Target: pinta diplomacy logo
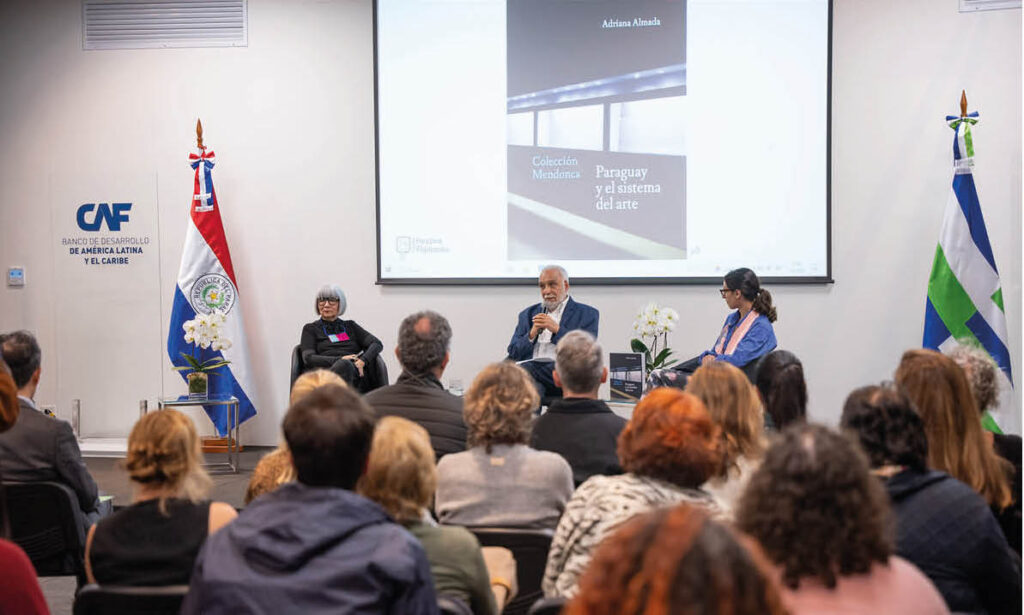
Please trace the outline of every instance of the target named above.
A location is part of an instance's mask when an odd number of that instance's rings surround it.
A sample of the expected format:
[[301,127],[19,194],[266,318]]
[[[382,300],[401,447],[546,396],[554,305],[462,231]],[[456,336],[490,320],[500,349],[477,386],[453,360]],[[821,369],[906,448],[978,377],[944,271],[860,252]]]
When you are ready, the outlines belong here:
[[197,313],[209,314],[215,311],[222,314],[228,314],[234,306],[237,294],[234,286],[228,278],[220,274],[211,273],[199,277],[192,286],[190,293],[190,304]]

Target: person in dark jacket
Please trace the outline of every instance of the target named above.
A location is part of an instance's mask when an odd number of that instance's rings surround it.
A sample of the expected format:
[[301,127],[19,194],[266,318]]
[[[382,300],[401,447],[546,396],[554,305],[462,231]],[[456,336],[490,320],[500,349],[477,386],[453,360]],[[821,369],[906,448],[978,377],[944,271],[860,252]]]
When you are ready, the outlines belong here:
[[870,386],[856,390],[846,399],[840,425],[858,440],[870,459],[873,472],[885,481],[896,523],[896,552],[917,566],[936,586],[952,612],[1000,614],[1021,612],[1021,582],[1019,561],[1010,548],[996,520],[984,499],[968,486],[945,473],[927,469],[928,443],[923,423],[906,394],[890,387]]
[[449,349],[452,331],[448,321],[438,313],[431,311],[421,311],[406,317],[399,326],[396,356],[404,369],[395,384],[377,389],[367,394],[365,399],[375,411],[378,417],[397,416],[413,421],[427,429],[437,460],[447,454],[466,450],[466,428],[463,417],[462,399],[445,391],[440,379],[450,358]]
[[616,450],[618,437],[627,421],[613,413],[607,404],[597,398],[600,385],[607,380],[608,371],[603,362],[603,349],[593,336],[583,330],[575,330],[565,335],[557,345],[555,369],[553,375],[556,385],[563,390],[563,398],[552,401],[546,413],[537,419],[533,428],[531,445],[534,449],[555,452],[567,460],[572,469],[574,482],[577,487],[593,475],[615,475],[623,473]]
[[298,479],[254,500],[233,523],[209,537],[199,555],[182,609],[182,614],[290,613],[375,614],[438,613],[437,600],[427,559],[420,543],[387,515],[381,507],[352,491],[366,466],[375,424],[373,412],[354,391],[335,385],[327,385],[314,390],[291,406],[284,420],[283,429]]
[[303,326],[300,343],[302,359],[306,370],[321,368],[329,369],[343,378],[348,384],[364,392],[380,384],[372,381],[366,372],[366,366],[373,364],[383,347],[381,341],[352,320],[343,320],[339,317],[346,311],[347,303],[344,293],[338,286],[325,285],[318,291],[315,306],[319,319]]

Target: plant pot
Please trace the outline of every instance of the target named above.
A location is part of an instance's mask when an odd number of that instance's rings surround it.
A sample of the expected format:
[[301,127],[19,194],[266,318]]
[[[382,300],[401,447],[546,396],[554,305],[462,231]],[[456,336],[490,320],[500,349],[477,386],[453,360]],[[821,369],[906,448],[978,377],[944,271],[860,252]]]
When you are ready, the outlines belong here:
[[209,385],[208,374],[205,372],[192,372],[187,375],[189,399],[205,399],[208,397]]

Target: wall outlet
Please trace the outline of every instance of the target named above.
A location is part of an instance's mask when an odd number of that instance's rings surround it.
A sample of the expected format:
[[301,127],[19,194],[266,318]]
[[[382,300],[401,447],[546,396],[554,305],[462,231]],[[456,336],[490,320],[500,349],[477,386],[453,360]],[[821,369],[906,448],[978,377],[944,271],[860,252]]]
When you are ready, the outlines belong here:
[[7,274],[7,286],[12,287],[21,287],[25,285],[25,272],[23,267],[9,267]]

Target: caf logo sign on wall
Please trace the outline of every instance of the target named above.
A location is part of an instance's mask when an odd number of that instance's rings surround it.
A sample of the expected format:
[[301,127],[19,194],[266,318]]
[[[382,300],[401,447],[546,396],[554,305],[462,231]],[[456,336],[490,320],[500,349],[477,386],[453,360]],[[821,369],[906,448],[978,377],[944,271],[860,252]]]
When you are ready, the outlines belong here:
[[209,314],[215,311],[222,314],[227,314],[233,308],[237,295],[234,285],[226,276],[220,274],[213,273],[200,276],[192,286],[190,293],[190,303],[196,313]]

